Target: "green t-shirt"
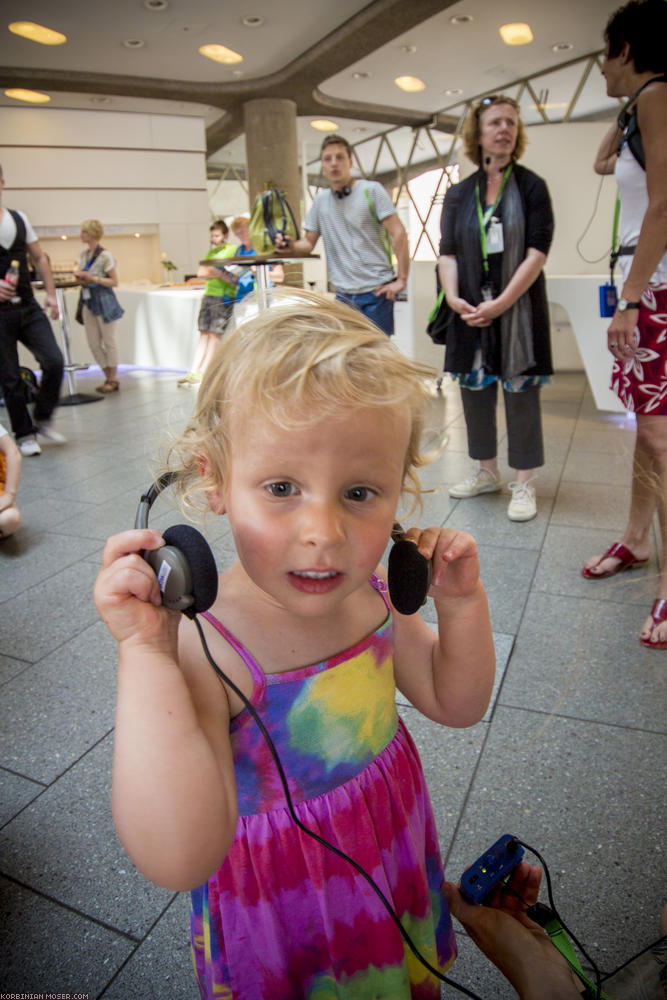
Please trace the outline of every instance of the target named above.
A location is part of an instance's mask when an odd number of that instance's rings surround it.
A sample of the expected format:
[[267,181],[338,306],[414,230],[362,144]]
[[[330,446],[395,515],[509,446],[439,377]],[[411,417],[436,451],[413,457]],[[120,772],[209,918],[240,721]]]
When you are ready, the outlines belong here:
[[[236,286],[225,281],[221,278],[214,278],[207,280],[205,288],[205,294],[211,296],[222,297],[227,301],[234,301],[236,294]],[[218,247],[212,247],[205,256],[204,260],[223,259],[235,256],[238,246],[226,243]]]

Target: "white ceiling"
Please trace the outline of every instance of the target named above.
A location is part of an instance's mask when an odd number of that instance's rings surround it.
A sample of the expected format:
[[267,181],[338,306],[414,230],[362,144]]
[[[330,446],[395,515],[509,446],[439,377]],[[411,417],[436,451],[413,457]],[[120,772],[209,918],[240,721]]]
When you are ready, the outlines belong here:
[[[255,0],[241,4],[233,0],[169,0],[165,11],[148,10],[144,0],[117,0],[107,4],[78,0],[22,0],[19,11],[3,18],[35,21],[67,34],[68,42],[62,46],[46,47],[15,36],[4,26],[0,35],[0,67],[25,68],[23,86],[31,87],[31,71],[77,72],[109,75],[108,93],[79,89],[65,92],[39,87],[52,96],[50,107],[122,110],[200,115],[209,126],[225,112],[207,103],[116,95],[113,91],[113,77],[119,76],[207,85],[241,83],[280,71],[369,4],[363,0],[311,0]],[[461,101],[483,93],[509,89],[513,81],[600,51],[605,21],[618,5],[617,0],[460,0],[319,84],[320,93],[333,101],[349,101],[414,112],[416,121],[440,111],[454,111]],[[583,68],[581,64],[542,77],[533,84],[549,105],[568,105]],[[576,114],[598,113],[614,106],[606,97],[600,72],[595,67],[586,82]],[[333,119],[352,142],[383,130],[383,124],[334,114],[327,107],[322,116]],[[510,47],[503,44],[497,29],[505,21],[527,21],[535,38],[528,46]],[[205,42],[220,42],[244,55],[238,66],[223,66],[202,57],[196,50]],[[299,138],[310,156],[317,152],[321,135],[312,130],[309,116],[299,119]],[[408,95],[395,86],[393,79],[404,73],[422,78],[427,89]],[[216,162],[243,162],[241,136],[214,155]],[[527,94],[522,108],[525,120],[539,120]],[[245,27],[242,18],[250,14],[264,19],[261,27]],[[129,49],[123,46],[125,38],[145,41],[144,47]],[[451,18],[462,13],[473,18],[468,24],[453,24]],[[551,46],[570,42],[572,50],[554,53]],[[0,105],[18,105],[0,90]],[[461,97],[445,93],[452,88],[461,88]]]

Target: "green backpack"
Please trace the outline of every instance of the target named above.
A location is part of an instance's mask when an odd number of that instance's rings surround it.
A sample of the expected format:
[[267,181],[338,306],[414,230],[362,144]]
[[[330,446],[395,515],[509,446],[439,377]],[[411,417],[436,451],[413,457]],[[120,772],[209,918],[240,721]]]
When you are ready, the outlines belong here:
[[257,195],[254,204],[249,226],[249,235],[254,252],[259,255],[270,254],[275,251],[275,238],[278,234],[290,236],[294,240],[298,239],[299,235],[294,214],[283,192],[274,187]]

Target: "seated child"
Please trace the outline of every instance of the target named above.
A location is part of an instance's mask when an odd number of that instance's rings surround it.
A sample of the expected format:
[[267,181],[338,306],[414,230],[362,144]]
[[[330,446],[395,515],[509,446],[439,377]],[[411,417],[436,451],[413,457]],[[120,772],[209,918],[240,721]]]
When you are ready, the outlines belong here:
[[16,504],[16,500],[21,474],[22,457],[18,447],[11,436],[0,423],[0,539],[5,538],[16,532],[21,523],[21,516]]

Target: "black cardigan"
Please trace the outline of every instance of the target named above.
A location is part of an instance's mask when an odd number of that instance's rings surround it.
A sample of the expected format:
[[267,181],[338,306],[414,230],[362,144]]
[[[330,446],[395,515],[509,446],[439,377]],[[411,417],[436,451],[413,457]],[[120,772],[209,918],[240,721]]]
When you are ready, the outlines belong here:
[[[545,182],[536,174],[517,163],[513,169],[523,207],[526,223],[524,254],[531,247],[545,254],[549,251],[553,235],[554,221],[549,193]],[[459,267],[461,258],[461,228],[463,221],[459,219],[458,208],[462,197],[467,200],[479,179],[482,204],[485,204],[486,174],[482,169],[451,188],[446,193],[441,219],[440,255],[456,256]],[[549,375],[553,373],[551,355],[549,315],[544,274],[542,271],[528,291],[533,312],[533,340],[535,365],[523,374],[534,375]],[[456,313],[447,331],[445,370],[456,373],[466,373],[471,371],[476,347],[479,343],[478,330],[467,325]],[[501,254],[493,254],[489,256],[490,274],[496,288],[500,288]],[[502,220],[502,198],[494,214]],[[492,364],[493,374],[500,374],[498,365]],[[480,294],[471,304],[476,304],[482,299]],[[494,359],[485,358],[486,365],[500,358]],[[498,320],[493,325],[499,327]]]

